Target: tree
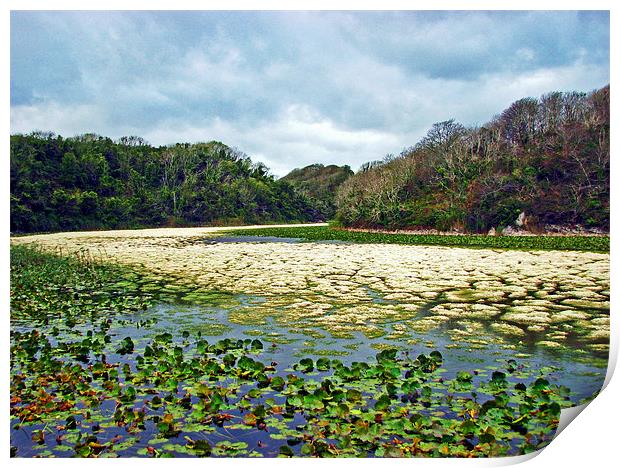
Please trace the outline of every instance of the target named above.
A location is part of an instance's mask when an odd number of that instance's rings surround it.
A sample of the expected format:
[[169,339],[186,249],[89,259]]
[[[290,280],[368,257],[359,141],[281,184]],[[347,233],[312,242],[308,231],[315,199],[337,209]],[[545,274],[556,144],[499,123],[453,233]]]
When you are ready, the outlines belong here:
[[534,138],[537,127],[538,110],[539,106],[537,100],[532,98],[525,98],[517,101],[502,113],[500,119],[503,128],[504,138],[514,145],[524,146]]
[[477,231],[512,223],[521,211],[525,211],[532,224],[583,224],[609,229],[609,86],[590,93],[549,93],[538,99],[526,98],[516,101],[497,117],[479,128],[465,128],[452,120],[436,123],[417,144],[404,150],[398,158],[388,158],[378,163],[366,163],[360,171],[340,186],[337,196],[337,217],[344,225],[375,226],[394,228],[411,226],[445,229],[464,226]]
[[81,213],[86,216],[96,216],[98,211],[99,205],[99,199],[98,194],[92,191],[82,192],[79,204]]
[[450,150],[459,140],[465,133],[466,131],[464,126],[454,121],[454,119],[450,119],[450,120],[434,123],[423,139],[416,146],[417,149],[430,151],[436,154],[447,154]]

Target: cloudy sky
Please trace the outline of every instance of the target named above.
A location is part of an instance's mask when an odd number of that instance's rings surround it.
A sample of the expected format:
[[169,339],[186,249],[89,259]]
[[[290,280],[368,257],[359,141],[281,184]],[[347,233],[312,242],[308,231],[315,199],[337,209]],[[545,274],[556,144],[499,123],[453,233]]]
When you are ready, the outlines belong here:
[[49,130],[67,137],[90,131],[115,138],[125,135],[140,135],[154,145],[219,140],[267,164],[276,176],[314,162],[348,164],[353,168],[415,144],[434,122],[453,118],[467,125],[483,124],[517,99],[553,91],[589,91],[609,83],[609,15],[605,12],[11,12],[11,133]]

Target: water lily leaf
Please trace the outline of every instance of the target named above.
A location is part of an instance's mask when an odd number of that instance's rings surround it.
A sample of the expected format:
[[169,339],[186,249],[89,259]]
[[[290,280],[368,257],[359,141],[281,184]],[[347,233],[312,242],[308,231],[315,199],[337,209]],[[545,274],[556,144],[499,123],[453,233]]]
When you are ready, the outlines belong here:
[[439,367],[443,362],[443,357],[441,353],[439,351],[435,350],[429,354],[429,356]]
[[347,392],[346,397],[348,401],[353,402],[357,402],[361,401],[362,395],[360,391],[358,390],[353,389],[349,389]]
[[279,391],[283,390],[285,386],[285,381],[282,377],[278,376],[276,376],[271,379],[270,384],[271,388],[275,389],[273,390]]
[[71,447],[64,445],[56,445],[53,449],[54,451],[63,452],[71,451],[72,449]]
[[297,395],[292,395],[287,398],[286,403],[288,405],[295,407],[300,407],[302,406],[303,402],[302,398]]
[[376,358],[377,362],[381,363],[384,362],[392,362],[396,359],[397,349],[395,348],[388,348],[376,354]]
[[385,446],[382,454],[381,457],[390,458],[399,458],[403,457],[404,454],[402,449],[396,446],[391,445]]
[[120,396],[120,400],[126,403],[128,403],[134,401],[136,397],[137,393],[134,387],[130,386],[126,387],[122,395]]
[[122,355],[129,354],[133,353],[135,345],[131,337],[125,337],[121,342],[119,347],[116,351],[117,353]]
[[539,391],[548,389],[549,385],[549,381],[545,379],[541,378],[538,378],[534,383],[531,388],[536,391]]
[[190,449],[194,452],[199,456],[207,456],[211,455],[212,451],[212,447],[210,443],[206,440],[202,439],[196,440],[189,439],[187,446]]
[[235,363],[237,360],[236,356],[230,353],[228,353],[222,358],[222,362],[227,366],[230,367],[232,367],[236,364]]
[[303,398],[303,407],[307,409],[314,410],[319,410],[324,408],[325,406],[321,399],[319,398],[315,395],[305,395]]
[[252,411],[253,414],[258,418],[265,418],[266,414],[267,414],[265,409],[264,405],[257,405]]
[[257,416],[252,413],[248,413],[244,415],[243,419],[243,423],[247,425],[252,427],[256,426],[257,420]]
[[263,393],[262,390],[258,389],[254,388],[256,389],[252,389],[247,393],[247,397],[252,399],[259,398],[262,394]]
[[237,367],[242,370],[246,371],[250,371],[254,369],[254,360],[246,356],[241,356],[238,361],[237,363]]
[[331,366],[330,363],[330,359],[326,358],[318,358],[316,362],[316,366],[317,370],[321,371],[325,371],[329,370]]
[[479,434],[479,439],[481,443],[491,443],[495,441],[496,440],[495,436],[495,432],[493,428],[489,425],[484,431]]
[[314,363],[312,359],[310,358],[304,358],[299,361],[294,367],[302,372],[307,373],[311,372],[314,368]]
[[75,418],[76,417],[72,415],[68,417],[67,416],[65,423],[66,430],[67,429],[74,429],[77,427],[77,423]]
[[350,410],[349,406],[344,403],[339,403],[335,408],[335,413],[337,417],[342,419],[349,415]]
[[478,427],[474,421],[470,419],[463,421],[460,426],[460,429],[463,434],[473,434],[477,432],[478,431]]
[[42,430],[37,430],[32,432],[32,436],[31,437],[32,441],[37,443],[40,444],[44,444],[45,442],[45,432]]
[[295,455],[294,454],[291,448],[288,445],[284,445],[279,448],[279,456],[286,457],[292,457]]
[[389,408],[390,404],[391,404],[391,400],[389,396],[384,394],[380,396],[377,400],[375,404],[375,409],[378,411],[383,411]]

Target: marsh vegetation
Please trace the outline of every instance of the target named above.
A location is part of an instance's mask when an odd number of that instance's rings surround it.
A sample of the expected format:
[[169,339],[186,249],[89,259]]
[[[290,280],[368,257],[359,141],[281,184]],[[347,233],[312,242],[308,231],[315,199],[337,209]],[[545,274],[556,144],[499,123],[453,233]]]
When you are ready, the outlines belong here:
[[11,444],[15,456],[501,456],[525,453],[542,447],[552,440],[561,408],[592,400],[605,378],[609,337],[609,254],[581,251],[469,249],[438,246],[328,242],[259,242],[263,234],[304,238],[310,227],[297,232],[255,229],[251,243],[227,229],[191,228],[54,234],[12,238],[11,263]]

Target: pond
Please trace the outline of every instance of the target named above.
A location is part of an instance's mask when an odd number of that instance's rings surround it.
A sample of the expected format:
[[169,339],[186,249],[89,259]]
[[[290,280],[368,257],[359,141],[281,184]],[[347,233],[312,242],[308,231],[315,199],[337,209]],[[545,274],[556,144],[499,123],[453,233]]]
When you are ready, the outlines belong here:
[[[412,331],[409,335],[401,337],[377,337],[370,341],[361,331],[347,338],[331,336],[316,329],[310,334],[280,327],[273,319],[267,320],[264,326],[246,325],[230,322],[228,318],[229,312],[224,306],[213,307],[160,304],[135,315],[128,324],[115,327],[115,335],[119,337],[130,336],[139,340],[151,339],[157,334],[164,332],[176,334],[180,331],[199,332],[206,339],[216,340],[226,338],[234,340],[258,337],[265,342],[266,350],[263,354],[265,359],[278,362],[282,368],[288,368],[303,357],[334,357],[348,365],[355,361],[366,361],[381,349],[396,348],[416,355],[422,353],[428,354],[434,350],[439,350],[450,367],[446,367],[444,378],[454,378],[458,372],[477,369],[481,372],[499,369],[500,364],[512,359],[522,363],[526,361],[529,369],[543,372],[549,380],[559,385],[565,385],[571,389],[571,400],[575,403],[590,399],[600,388],[605,377],[607,366],[607,354],[599,353],[587,356],[579,352],[579,348],[553,349],[537,347],[535,337],[526,342],[512,338],[512,344],[499,345],[489,322],[482,333],[476,335],[477,341],[487,343],[472,350],[466,343],[459,344],[445,331],[454,330],[456,326],[448,321],[442,327],[423,333]],[[241,307],[251,308],[266,301],[263,297],[242,295],[234,298],[239,301]],[[135,328],[135,322],[148,321],[142,328]],[[531,381],[537,374],[532,372]]]
[[[290,239],[216,237],[217,233],[202,229],[158,232],[72,233],[14,239],[14,243],[36,243],[44,248],[103,255],[109,261],[138,268],[141,274],[120,278],[113,287],[148,298],[150,305],[143,310],[111,315],[105,331],[108,341],[103,347],[109,365],[129,365],[128,373],[137,373],[150,362],[144,351],[166,332],[172,337],[163,347],[172,354],[176,346],[188,360],[201,340],[212,346],[224,338],[244,346],[230,348],[238,360],[247,354],[253,340],[261,341],[261,349],[248,355],[274,368],[269,379],[294,375],[318,380],[330,378],[350,392],[352,384],[337,370],[375,361],[374,355],[394,349],[404,369],[421,365],[415,356],[441,353],[441,365],[423,378],[440,400],[426,414],[423,405],[417,410],[431,419],[433,411],[462,418],[458,409],[442,399],[451,396],[464,373],[471,376],[469,391],[507,377],[508,384],[540,387],[540,379],[560,388],[564,406],[592,399],[605,379],[609,338],[609,255],[583,252],[525,252],[412,246],[311,243]],[[151,407],[160,418],[172,417],[185,428],[182,434],[161,438],[161,422],[147,422],[139,436],[115,425],[100,430],[96,448],[118,438],[121,450],[92,449],[119,456],[165,454],[200,455],[196,437],[207,438],[210,455],[273,456],[291,451],[293,455],[327,454],[334,442],[325,437],[325,452],[318,453],[321,444],[295,440],[295,428],[313,424],[312,411],[322,412],[311,402],[305,413],[291,412],[289,420],[274,413],[263,417],[257,407],[277,408],[293,397],[275,389],[257,398],[250,410],[237,406],[245,398],[230,398],[225,413],[242,420],[249,412],[262,421],[266,418],[273,432],[231,424],[201,426],[182,415],[183,380],[174,375],[179,387],[169,413]],[[20,456],[74,455],[74,450],[54,449],[33,442],[42,424],[12,430],[12,445],[20,445]],[[92,322],[78,322],[68,327],[57,323],[56,338],[49,336],[52,350],[61,345],[55,342],[99,333]],[[368,380],[361,394],[367,405],[376,406],[382,395],[374,380]],[[103,402],[95,412],[103,422],[119,412],[118,403]],[[256,387],[232,382],[230,374],[217,377],[218,386],[248,391]],[[523,453],[523,438],[516,435],[502,449],[504,454]],[[330,363],[326,369],[303,372],[300,361],[307,359]],[[11,331],[23,333],[43,327],[14,319]],[[498,392],[479,391],[478,403],[499,400]],[[142,361],[136,364],[134,354],[117,353],[129,340]],[[379,455],[394,448],[384,443],[361,453]],[[136,401],[150,407],[149,393],[137,388]],[[194,392],[188,399],[190,408],[201,402]],[[77,418],[83,429],[93,426],[86,418]],[[536,443],[542,444],[552,433],[548,428]],[[507,408],[519,408],[516,393]],[[399,448],[402,457],[416,449]],[[231,371],[239,364],[219,363]],[[340,447],[343,455],[355,453]],[[307,387],[301,387],[301,395],[308,394]],[[276,441],[286,440],[288,449]],[[29,341],[25,334],[16,341]]]
[[259,242],[273,242],[296,243],[300,242],[304,239],[298,238],[289,238],[266,236],[227,236],[223,235],[225,236],[210,237],[205,240],[206,244],[229,243]]

